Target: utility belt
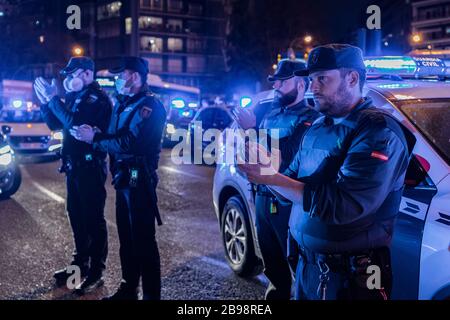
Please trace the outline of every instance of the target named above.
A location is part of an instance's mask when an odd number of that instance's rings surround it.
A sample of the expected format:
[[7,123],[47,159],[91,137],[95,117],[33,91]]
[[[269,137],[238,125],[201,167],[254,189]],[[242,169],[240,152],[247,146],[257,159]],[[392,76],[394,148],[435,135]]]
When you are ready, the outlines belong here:
[[145,157],[132,157],[134,158],[117,160],[113,164],[114,170],[112,184],[116,190],[146,188],[148,185],[148,189],[150,192],[150,200],[153,205],[153,208],[158,225],[162,225],[162,222],[157,204],[157,199],[156,188],[158,181],[158,177],[156,171],[149,168]]
[[77,156],[67,155],[61,157],[61,166],[58,171],[61,173],[65,173],[67,174],[78,168],[90,168],[98,166],[102,167],[105,163],[105,160],[103,158],[91,153],[86,154]]
[[[298,250],[298,258],[304,260],[304,264],[313,264],[318,266],[319,270],[319,284],[317,290],[317,295],[321,300],[326,300],[326,296],[327,284],[330,279],[329,272],[341,274],[347,276],[351,283],[350,287],[357,288],[357,290],[368,290],[368,286],[367,281],[372,274],[369,267],[374,266],[380,268],[382,275],[389,275],[391,271],[390,252],[389,248],[385,247],[370,249],[359,252],[355,252],[338,254],[325,254],[314,252],[297,244],[293,237],[289,235],[288,261],[292,262],[293,257],[289,250]],[[388,300],[388,295],[384,287],[378,290],[379,294],[378,297],[384,300]]]

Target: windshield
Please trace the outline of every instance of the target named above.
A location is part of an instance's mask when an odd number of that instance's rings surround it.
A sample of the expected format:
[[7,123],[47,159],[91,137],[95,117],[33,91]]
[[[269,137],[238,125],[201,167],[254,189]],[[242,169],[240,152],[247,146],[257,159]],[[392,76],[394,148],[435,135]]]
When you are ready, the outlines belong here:
[[0,122],[24,123],[34,123],[43,122],[41,115],[39,110],[25,111],[27,110],[2,110],[4,111],[0,111]]
[[397,104],[403,112],[433,146],[437,152],[441,155],[448,164],[450,164],[450,132],[449,128],[450,118],[450,99],[418,99],[398,102]]

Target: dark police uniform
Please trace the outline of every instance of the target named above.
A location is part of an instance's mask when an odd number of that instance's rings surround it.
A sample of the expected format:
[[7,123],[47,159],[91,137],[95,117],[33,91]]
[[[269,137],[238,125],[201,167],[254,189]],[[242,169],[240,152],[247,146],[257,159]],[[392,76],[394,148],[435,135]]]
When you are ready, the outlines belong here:
[[[372,102],[370,98],[365,98],[345,119],[335,119],[328,117],[322,117],[317,120],[303,138],[299,152],[285,174],[305,183],[303,203],[303,208],[298,207],[293,210],[289,224],[291,236],[300,246],[300,260],[296,274],[296,298],[317,299],[380,299],[389,297],[391,286],[391,272],[389,247],[392,238],[394,219],[398,212],[402,194],[404,179],[412,146],[410,133],[391,116],[371,106]],[[381,270],[382,290],[369,290],[366,285],[367,269],[371,265],[378,265]]]
[[[276,198],[264,185],[258,185],[255,201],[256,209],[256,227],[258,240],[264,263],[264,272],[271,283],[266,293],[266,299],[290,299],[292,278],[291,273],[287,259],[287,246],[288,224],[291,208],[291,204],[278,202]],[[289,165],[298,151],[301,138],[305,132],[311,125],[318,116],[318,113],[301,101],[300,103],[285,109],[276,106],[266,117],[261,124],[261,129],[267,129],[270,137],[272,129],[278,130],[279,145],[281,156],[280,172],[283,172]]]
[[148,89],[144,89],[132,97],[120,97],[114,109],[112,118],[108,131],[104,133],[97,133],[94,138],[94,144],[95,148],[109,153],[111,161],[111,170],[113,177],[113,183],[116,189],[116,216],[120,245],[120,255],[123,281],[121,287],[128,292],[130,296],[135,295],[141,278],[144,299],[159,300],[161,287],[160,270],[160,258],[155,235],[155,219],[161,224],[157,203],[156,188],[158,181],[157,172],[158,164],[161,147],[161,141],[166,119],[166,112],[163,106]]
[[[94,276],[101,274],[104,269],[107,256],[107,228],[104,216],[104,209],[106,196],[105,183],[107,174],[105,158],[107,153],[95,151],[91,145],[77,140],[70,135],[69,130],[74,126],[85,124],[97,127],[101,130],[107,130],[112,110],[110,100],[97,83],[94,82],[81,91],[68,94],[64,103],[59,97],[54,97],[48,104],[41,107],[41,112],[44,120],[51,130],[63,130],[64,137],[62,151],[62,160],[63,164],[61,170],[66,173],[67,189],[67,210],[75,241],[75,250],[72,265],[78,265],[81,269],[82,275],[86,275],[88,270]],[[54,276],[62,279],[65,277],[64,270]]]
[[[256,214],[256,228],[258,241],[264,264],[264,272],[271,283],[266,291],[265,298],[269,300],[278,299],[290,300],[291,294],[292,277],[287,258],[287,246],[288,224],[291,208],[290,203],[280,203],[265,185],[257,185],[255,198]],[[267,145],[270,151],[272,139],[278,139],[278,145],[281,155],[280,173],[284,171],[289,165],[298,151],[301,138],[317,117],[318,113],[301,101],[295,105],[288,107],[281,106],[276,99],[272,104],[272,109],[265,114],[259,126],[259,128],[268,130],[268,136],[272,138],[267,141]],[[301,61],[284,59],[279,62],[276,72],[268,77],[268,81],[284,80],[294,77],[294,71],[305,69],[306,65]]]

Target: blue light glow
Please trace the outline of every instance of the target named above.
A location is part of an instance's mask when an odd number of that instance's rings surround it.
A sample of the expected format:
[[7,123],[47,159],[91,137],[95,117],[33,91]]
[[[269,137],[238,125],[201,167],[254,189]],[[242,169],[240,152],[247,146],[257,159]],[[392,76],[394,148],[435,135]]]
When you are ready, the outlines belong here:
[[243,109],[244,108],[248,106],[252,103],[252,99],[249,97],[242,97],[240,100],[240,105]]
[[189,103],[188,106],[190,108],[197,108],[198,107],[198,103]]
[[23,101],[21,100],[13,100],[12,103],[13,107],[17,109],[21,108],[23,104]]
[[181,109],[185,107],[186,105],[184,100],[182,99],[176,99],[172,100],[172,103],[171,103],[174,108]]
[[365,59],[364,63],[369,73],[376,73],[401,74],[399,73],[413,74],[416,70],[416,62],[412,58],[408,57],[403,57],[388,56],[384,57],[370,58]]

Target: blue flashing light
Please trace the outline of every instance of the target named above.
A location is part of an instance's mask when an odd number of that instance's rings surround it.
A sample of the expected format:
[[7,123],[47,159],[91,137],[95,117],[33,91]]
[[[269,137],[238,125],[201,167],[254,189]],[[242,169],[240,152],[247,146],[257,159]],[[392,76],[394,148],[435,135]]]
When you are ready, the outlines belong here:
[[188,118],[193,116],[193,114],[192,110],[187,110],[189,111],[183,111],[181,112],[181,116],[186,117]]
[[384,56],[386,57],[366,58],[364,62],[367,69],[368,73],[395,74],[414,74],[417,66],[415,62],[411,57],[389,56]]
[[13,107],[17,109],[21,108],[23,105],[23,101],[21,100],[13,100],[12,103]]
[[413,86],[413,84],[407,83],[393,83],[391,84],[383,84],[377,85],[378,88],[383,89],[393,89],[408,88],[412,88]]
[[115,87],[115,81],[109,78],[98,78],[96,79],[100,86],[103,87],[111,88]]
[[197,108],[198,107],[198,103],[189,103],[188,106],[190,108]]
[[369,57],[364,60],[368,75],[393,75],[409,77],[437,77],[446,75],[447,68],[445,64],[441,59],[433,57],[415,57],[393,56],[385,56],[383,57]]
[[186,105],[184,100],[182,99],[173,99],[171,103],[174,108],[181,109],[185,107]]
[[249,97],[242,97],[240,100],[240,105],[243,109],[244,108],[248,106],[252,103],[252,99]]

